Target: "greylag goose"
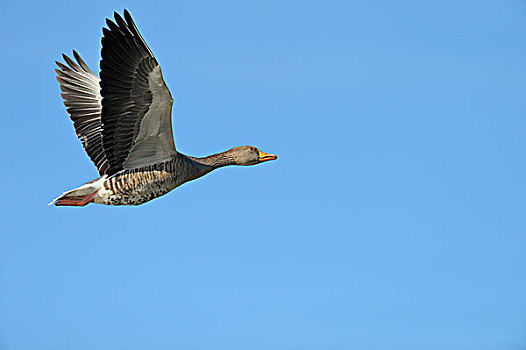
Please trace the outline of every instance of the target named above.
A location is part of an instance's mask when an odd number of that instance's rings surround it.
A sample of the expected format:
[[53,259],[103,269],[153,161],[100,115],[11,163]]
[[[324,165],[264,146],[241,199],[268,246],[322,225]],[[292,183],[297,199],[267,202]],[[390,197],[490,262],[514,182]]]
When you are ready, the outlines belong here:
[[198,178],[218,168],[229,165],[253,165],[277,159],[276,155],[265,153],[252,146],[235,147],[224,152],[201,158],[184,155],[176,150],[172,133],[171,112],[173,101],[171,94],[164,81],[159,64],[138,30],[129,12],[124,9],[124,19],[115,11],[114,20],[106,19],[108,28],[103,28],[100,68],[100,79],[91,71],[77,52],[73,50],[74,60],[63,53],[64,63],[58,62],[57,77],[64,101],[78,137],[88,155],[98,169],[100,177],[63,194],[50,203],[59,206],[84,206],[90,203],[113,205],[139,205],[158,197],[187,182]]

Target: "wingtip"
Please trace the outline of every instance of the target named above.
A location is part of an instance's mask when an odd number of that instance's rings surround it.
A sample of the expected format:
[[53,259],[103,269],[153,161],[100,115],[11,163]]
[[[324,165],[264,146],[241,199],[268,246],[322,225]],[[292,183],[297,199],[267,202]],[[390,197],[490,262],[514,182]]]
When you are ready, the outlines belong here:
[[118,12],[114,11],[114,15],[115,21],[119,22],[117,21],[121,20],[122,22],[122,17]]
[[69,65],[70,68],[74,70],[79,70],[79,68],[78,66],[70,57],[63,53],[62,56],[67,65]]
[[90,73],[94,74],[93,73],[91,70],[81,57],[79,53],[75,50],[73,50],[73,54],[79,66],[86,72]]
[[134,22],[132,17],[130,13],[127,9],[124,9],[123,13],[124,15],[124,17],[129,26],[132,26],[130,25],[134,24]]
[[82,67],[84,63],[84,62],[76,50],[73,49],[72,52],[73,50],[73,55],[78,64]]

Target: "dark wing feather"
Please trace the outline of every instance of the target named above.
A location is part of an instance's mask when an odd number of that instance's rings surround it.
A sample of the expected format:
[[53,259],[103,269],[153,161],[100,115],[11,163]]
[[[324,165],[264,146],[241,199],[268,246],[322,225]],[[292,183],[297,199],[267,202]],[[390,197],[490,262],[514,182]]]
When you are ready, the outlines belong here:
[[56,69],[57,75],[65,105],[72,121],[77,135],[80,140],[86,152],[99,171],[100,175],[104,175],[109,166],[104,150],[102,142],[101,127],[101,108],[102,110],[99,79],[88,67],[77,52],[73,51],[77,64],[67,55],[63,54],[63,58],[66,63],[56,62],[60,69]]
[[114,14],[115,22],[107,19],[108,29],[103,27],[101,70],[101,78],[103,143],[110,166],[108,174],[113,174],[123,169],[133,168],[167,160],[176,155],[171,123],[171,109],[173,101],[164,81],[157,61],[140,34],[128,11],[124,10],[124,20],[118,13]]

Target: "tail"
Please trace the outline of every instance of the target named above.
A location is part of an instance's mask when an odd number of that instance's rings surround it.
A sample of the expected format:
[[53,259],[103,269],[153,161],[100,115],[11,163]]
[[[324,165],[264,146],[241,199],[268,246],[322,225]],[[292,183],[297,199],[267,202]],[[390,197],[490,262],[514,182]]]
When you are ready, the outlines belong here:
[[65,192],[60,196],[56,198],[47,205],[50,206],[54,204],[57,206],[84,206],[94,201],[94,199],[98,192],[102,187],[102,185],[106,177],[105,176],[87,183],[75,189]]

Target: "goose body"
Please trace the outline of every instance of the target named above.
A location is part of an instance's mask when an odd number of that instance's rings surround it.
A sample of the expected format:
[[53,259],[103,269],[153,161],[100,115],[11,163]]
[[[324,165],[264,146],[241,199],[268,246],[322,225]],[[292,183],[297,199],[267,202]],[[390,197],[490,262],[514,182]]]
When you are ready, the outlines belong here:
[[124,20],[118,13],[114,13],[115,21],[107,19],[108,28],[103,28],[100,80],[88,67],[77,52],[73,50],[75,61],[63,54],[65,64],[58,62],[57,72],[64,102],[83,147],[99,171],[100,177],[62,195],[49,204],[75,206],[83,206],[91,202],[109,205],[138,205],[163,195],[186,182],[196,179],[220,167],[230,165],[252,165],[278,158],[274,155],[265,153],[252,146],[236,147],[224,152],[201,158],[184,155],[176,150],[172,132],[171,113],[173,102],[171,94],[164,81],[160,66],[140,34],[130,14],[124,9]]

